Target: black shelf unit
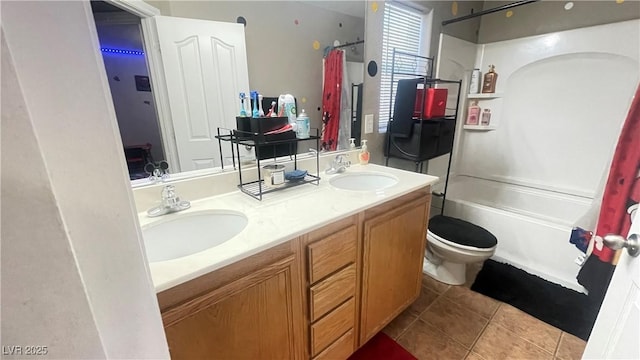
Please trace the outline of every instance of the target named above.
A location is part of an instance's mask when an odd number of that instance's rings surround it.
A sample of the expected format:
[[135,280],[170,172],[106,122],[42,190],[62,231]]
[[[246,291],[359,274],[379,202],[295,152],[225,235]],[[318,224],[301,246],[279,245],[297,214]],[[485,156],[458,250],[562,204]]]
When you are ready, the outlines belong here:
[[[415,171],[423,173],[424,162],[437,157],[449,154],[448,164],[445,181],[444,193],[438,195],[443,198],[442,212],[444,212],[444,205],[451,166],[453,146],[458,115],[462,80],[433,79],[434,58],[420,56],[394,50],[392,56],[390,111],[390,115],[385,138],[385,154],[387,167],[391,157],[415,162]],[[448,91],[446,104],[445,115],[440,117],[423,119],[425,104],[422,100],[416,117],[415,110],[417,89],[423,89],[422,97],[429,88],[441,88],[446,87]],[[409,91],[409,96],[401,99],[395,96],[400,84],[402,80],[407,80],[403,86],[408,86],[409,89],[413,88],[413,92]]]
[[[291,132],[281,134],[265,135],[261,133],[242,131],[234,129],[218,128],[216,137],[219,142],[220,154],[222,167],[224,170],[224,165],[222,151],[222,142],[228,142],[231,147],[233,168],[238,170],[239,178],[238,188],[244,193],[249,195],[254,198],[261,201],[265,194],[309,183],[319,185],[320,178],[319,163],[319,152],[315,150],[316,164],[316,175],[308,173],[304,178],[296,181],[286,180],[280,187],[269,188],[264,185],[261,162],[265,160],[265,157],[261,156],[261,152],[267,152],[269,156],[275,160],[278,156],[278,149],[282,149],[283,146],[288,145],[290,151],[288,155],[293,159],[294,165],[294,169],[298,169],[297,153],[298,143],[304,141],[315,140],[316,144],[316,149],[319,149],[320,138],[318,128],[310,129],[313,134],[309,138],[299,139],[301,138],[290,137]],[[243,180],[242,165],[240,158],[240,146],[245,146],[255,149],[257,173],[257,180],[247,181]]]

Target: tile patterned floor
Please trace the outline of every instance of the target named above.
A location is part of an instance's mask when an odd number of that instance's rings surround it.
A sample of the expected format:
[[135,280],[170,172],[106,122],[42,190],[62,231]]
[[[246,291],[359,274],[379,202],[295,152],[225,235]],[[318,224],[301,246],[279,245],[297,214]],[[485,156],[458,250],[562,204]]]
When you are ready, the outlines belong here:
[[541,359],[564,360],[580,359],[586,343],[573,335],[566,333],[523,312],[516,308],[472,291],[469,288],[480,267],[469,268],[467,285],[459,286],[450,286],[436,281],[425,275],[423,279],[422,291],[418,299],[382,331],[394,339],[419,359],[474,360],[517,359]]

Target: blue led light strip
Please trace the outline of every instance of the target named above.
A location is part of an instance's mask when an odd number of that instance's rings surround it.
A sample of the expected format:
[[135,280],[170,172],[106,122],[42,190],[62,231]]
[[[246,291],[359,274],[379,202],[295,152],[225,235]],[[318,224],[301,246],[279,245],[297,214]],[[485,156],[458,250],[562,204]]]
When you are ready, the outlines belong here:
[[119,49],[107,48],[101,48],[102,53],[103,52],[110,53],[124,54],[129,55],[144,55],[144,51],[128,50]]

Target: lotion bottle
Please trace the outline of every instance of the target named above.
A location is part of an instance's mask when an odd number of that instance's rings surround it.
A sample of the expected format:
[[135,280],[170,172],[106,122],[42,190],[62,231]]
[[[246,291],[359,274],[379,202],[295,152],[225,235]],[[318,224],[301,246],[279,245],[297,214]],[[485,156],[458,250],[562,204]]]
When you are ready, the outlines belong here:
[[490,123],[491,113],[490,109],[484,109],[481,119],[481,125],[485,126],[489,126]]
[[467,117],[465,123],[467,125],[477,125],[479,124],[480,112],[481,108],[478,105],[477,101],[474,101],[472,105],[468,108],[468,112]]
[[370,155],[368,148],[366,144],[368,140],[362,140],[361,143],[361,148],[360,152],[358,156],[360,165],[365,165],[369,163]]
[[482,93],[495,93],[496,88],[496,84],[498,75],[495,71],[495,66],[493,65],[488,66],[490,67],[489,72],[484,75],[484,79],[482,89]]

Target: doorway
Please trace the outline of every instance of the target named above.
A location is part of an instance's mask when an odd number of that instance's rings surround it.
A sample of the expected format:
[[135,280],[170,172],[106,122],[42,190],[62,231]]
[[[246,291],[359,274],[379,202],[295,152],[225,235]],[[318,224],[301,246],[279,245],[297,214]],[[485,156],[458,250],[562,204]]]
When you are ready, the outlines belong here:
[[91,1],[92,10],[107,76],[123,145],[123,149],[131,180],[145,178],[151,175],[144,169],[147,164],[157,165],[167,159],[162,138],[156,106],[152,92],[150,75],[141,26],[141,18],[103,1]]

